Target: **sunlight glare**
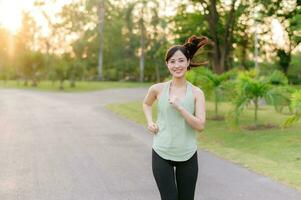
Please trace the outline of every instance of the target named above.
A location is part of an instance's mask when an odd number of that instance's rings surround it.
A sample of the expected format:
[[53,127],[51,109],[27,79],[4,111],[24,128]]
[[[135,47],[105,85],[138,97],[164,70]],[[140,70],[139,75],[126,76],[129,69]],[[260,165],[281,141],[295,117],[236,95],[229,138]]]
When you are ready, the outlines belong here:
[[283,48],[285,45],[284,31],[283,28],[280,23],[277,19],[273,19],[272,22],[272,38],[273,40],[278,46]]
[[0,0],[0,24],[6,28],[10,31],[14,33],[20,28],[21,24],[21,10],[19,5],[18,7],[18,3],[12,0],[10,1],[6,0],[2,0],[1,2]]

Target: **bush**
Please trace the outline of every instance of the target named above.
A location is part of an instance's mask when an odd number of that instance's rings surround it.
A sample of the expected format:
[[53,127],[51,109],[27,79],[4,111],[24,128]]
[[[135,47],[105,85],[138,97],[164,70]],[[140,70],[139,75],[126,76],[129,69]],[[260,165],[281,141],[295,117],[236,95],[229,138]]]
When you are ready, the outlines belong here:
[[279,70],[275,70],[271,75],[267,76],[267,82],[273,85],[287,85],[288,83],[288,78],[286,76],[283,72]]

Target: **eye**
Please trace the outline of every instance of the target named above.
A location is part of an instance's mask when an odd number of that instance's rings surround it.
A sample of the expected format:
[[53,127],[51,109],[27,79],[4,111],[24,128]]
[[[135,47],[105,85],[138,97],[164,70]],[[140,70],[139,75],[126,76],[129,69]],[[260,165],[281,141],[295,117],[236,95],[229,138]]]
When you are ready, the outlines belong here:
[[184,62],[184,59],[180,59],[179,62],[182,62],[180,63]]
[[173,60],[168,63],[173,64],[176,62]]

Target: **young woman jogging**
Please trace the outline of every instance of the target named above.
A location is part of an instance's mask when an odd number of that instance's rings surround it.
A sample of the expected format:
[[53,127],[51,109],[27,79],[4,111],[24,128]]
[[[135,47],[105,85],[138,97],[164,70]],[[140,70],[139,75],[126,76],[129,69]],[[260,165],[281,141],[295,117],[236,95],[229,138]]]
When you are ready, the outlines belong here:
[[[174,45],[167,50],[165,58],[166,64],[172,77],[170,81],[155,84],[150,87],[143,101],[143,109],[147,122],[147,128],[153,136],[152,155],[152,170],[162,200],[194,200],[195,188],[197,180],[198,172],[197,139],[197,132],[203,131],[205,124],[205,100],[203,91],[186,80],[185,76],[186,72],[192,68],[201,64],[190,62],[198,49],[203,47],[210,42],[206,37],[201,37],[191,36],[184,45]],[[152,105],[157,99],[158,103],[158,117],[156,122],[153,122],[152,115]]]

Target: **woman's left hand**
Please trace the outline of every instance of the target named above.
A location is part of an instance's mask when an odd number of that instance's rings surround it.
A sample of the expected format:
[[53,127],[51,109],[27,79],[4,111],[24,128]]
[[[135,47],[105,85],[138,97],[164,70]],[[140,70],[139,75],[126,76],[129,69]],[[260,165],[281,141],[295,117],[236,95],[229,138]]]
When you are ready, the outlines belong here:
[[168,99],[168,100],[171,105],[176,109],[179,110],[180,108],[180,101],[178,97],[173,95]]

